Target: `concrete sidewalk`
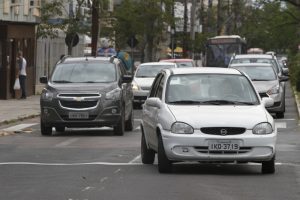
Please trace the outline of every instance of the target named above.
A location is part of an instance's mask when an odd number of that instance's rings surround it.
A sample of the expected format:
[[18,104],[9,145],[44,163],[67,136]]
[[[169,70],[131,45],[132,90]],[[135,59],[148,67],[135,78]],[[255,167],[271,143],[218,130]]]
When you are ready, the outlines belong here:
[[26,98],[28,99],[22,100],[14,99],[4,100],[0,100],[0,125],[18,120],[29,118],[40,115],[40,95],[33,95],[35,96],[30,96]]

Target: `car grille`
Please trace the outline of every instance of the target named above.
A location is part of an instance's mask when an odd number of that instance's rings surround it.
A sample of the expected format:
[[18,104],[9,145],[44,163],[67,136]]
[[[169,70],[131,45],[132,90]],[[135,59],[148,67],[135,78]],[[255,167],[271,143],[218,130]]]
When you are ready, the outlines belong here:
[[261,98],[265,97],[269,97],[268,94],[264,93],[259,93],[259,94]]
[[206,146],[197,146],[193,148],[195,149],[195,150],[200,153],[211,154],[241,154],[250,152],[252,149],[252,147],[240,147],[239,150],[231,151],[209,151],[208,147]]
[[237,127],[205,127],[200,129],[202,133],[212,135],[224,135],[222,136],[229,135],[234,135],[243,134],[246,130],[245,128]]
[[60,106],[64,108],[77,110],[92,109],[96,107],[97,107],[99,100],[100,102],[101,94],[97,93],[83,93],[85,94],[77,93],[66,93],[64,94],[59,94],[58,97],[59,102]]

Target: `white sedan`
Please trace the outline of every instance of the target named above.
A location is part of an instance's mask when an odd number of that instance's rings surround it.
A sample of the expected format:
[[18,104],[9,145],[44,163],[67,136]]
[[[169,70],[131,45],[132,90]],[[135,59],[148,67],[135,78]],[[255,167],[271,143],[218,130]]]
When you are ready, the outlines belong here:
[[158,170],[162,173],[167,173],[172,171],[172,163],[177,162],[189,161],[230,162],[257,162],[262,163],[262,173],[275,173],[275,147],[277,135],[277,130],[272,117],[265,108],[273,105],[274,101],[268,97],[260,99],[259,95],[254,88],[250,80],[247,76],[235,69],[219,68],[174,68],[162,70],[156,77],[154,81],[148,98],[143,106],[141,129],[142,130],[141,147],[142,162],[145,164],[153,164],[156,152],[158,156]]

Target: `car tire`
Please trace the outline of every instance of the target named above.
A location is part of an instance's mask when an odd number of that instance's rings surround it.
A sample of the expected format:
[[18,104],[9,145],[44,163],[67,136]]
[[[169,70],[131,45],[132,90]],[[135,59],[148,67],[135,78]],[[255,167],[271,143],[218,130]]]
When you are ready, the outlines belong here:
[[131,112],[128,120],[126,121],[125,126],[125,131],[132,131],[134,126],[134,118],[133,109],[131,109]]
[[125,131],[125,124],[124,109],[122,109],[121,114],[121,116],[119,120],[117,125],[115,126],[114,127],[114,135],[121,136],[123,136]]
[[45,126],[47,125],[41,120],[40,123],[41,135],[46,136],[51,136],[52,134],[52,127]]
[[172,171],[172,165],[171,161],[167,158],[163,144],[162,137],[160,134],[158,137],[158,171],[161,173],[171,173]]
[[284,112],[277,112],[276,114],[276,118],[280,119],[283,118],[284,118]]
[[59,132],[64,132],[65,131],[65,127],[64,127],[58,126],[60,127],[55,127],[56,131]]
[[263,161],[262,164],[261,170],[262,174],[271,174],[275,173],[275,156],[269,161]]
[[152,149],[148,149],[145,138],[143,129],[141,126],[142,131],[141,142],[141,155],[142,163],[145,164],[153,164],[154,162],[155,157],[155,153]]

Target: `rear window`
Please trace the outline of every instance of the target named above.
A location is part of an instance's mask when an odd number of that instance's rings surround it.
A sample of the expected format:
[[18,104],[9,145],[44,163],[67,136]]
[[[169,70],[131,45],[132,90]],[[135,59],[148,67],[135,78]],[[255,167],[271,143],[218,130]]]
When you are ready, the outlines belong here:
[[175,67],[174,65],[140,65],[137,70],[135,76],[135,77],[140,78],[144,78],[149,77],[153,78],[163,69],[167,69]]
[[62,63],[58,65],[55,69],[51,79],[52,82],[57,83],[95,83],[99,82],[103,83],[108,82],[112,82],[116,81],[116,66],[112,63],[87,62],[79,62],[75,63]]

